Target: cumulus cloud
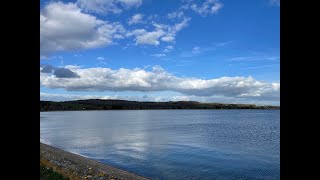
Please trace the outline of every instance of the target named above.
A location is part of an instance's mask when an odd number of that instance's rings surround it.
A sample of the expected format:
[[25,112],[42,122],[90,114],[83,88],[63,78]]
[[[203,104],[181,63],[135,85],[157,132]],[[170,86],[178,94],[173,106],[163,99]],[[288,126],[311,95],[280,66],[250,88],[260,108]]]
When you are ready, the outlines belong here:
[[43,65],[41,70],[39,70],[43,73],[52,73],[56,68],[54,66],[50,65]]
[[49,101],[67,101],[71,100],[94,99],[116,99],[120,100],[141,101],[157,102],[180,101],[187,101],[208,102],[231,103],[257,104],[258,105],[279,105],[279,101],[275,101],[271,99],[261,100],[253,99],[237,98],[217,96],[204,97],[198,96],[175,95],[167,96],[144,95],[129,95],[131,96],[125,95],[93,95],[65,94],[57,94],[45,93],[41,92],[40,95],[40,100]]
[[252,77],[224,77],[213,79],[206,79],[179,77],[173,75],[159,66],[154,66],[151,71],[147,71],[144,69],[128,69],[122,68],[115,70],[108,68],[81,68],[79,67],[71,70],[79,76],[78,78],[65,78],[63,79],[56,76],[40,72],[40,84],[45,87],[50,88],[61,88],[70,91],[115,91],[119,92],[128,91],[139,91],[143,92],[152,91],[172,91],[181,93],[185,95],[194,96],[201,96],[205,97],[216,96],[231,98],[259,99],[261,100],[269,99],[278,100],[280,95],[280,83],[270,83],[258,81]]
[[169,35],[162,37],[161,40],[165,42],[174,42],[175,38],[172,34],[169,34]]
[[144,95],[143,96],[133,95],[129,96],[125,95],[92,95],[66,94],[56,94],[40,92],[40,100],[45,101],[66,101],[75,100],[94,99],[113,99],[124,100],[135,101],[154,102],[174,101],[187,101],[193,98],[194,97],[182,96],[170,96],[162,97],[164,96]]
[[88,95],[82,95],[64,94],[56,94],[46,93],[40,92],[40,100],[45,101],[65,101],[74,100],[91,99],[117,99],[117,97],[107,96]]
[[173,42],[177,33],[188,25],[188,23],[190,20],[190,18],[185,17],[181,22],[170,25],[164,24],[160,24],[153,22],[152,24],[154,28],[154,30],[150,31],[145,30],[147,29],[137,29],[130,32],[127,32],[126,35],[128,37],[133,36],[135,37],[136,45],[144,45],[142,44],[150,45],[154,45],[156,46],[160,44],[160,41],[169,42]]
[[94,99],[116,99],[121,100],[140,101],[149,101],[155,102],[176,100],[184,99],[179,97],[181,96],[168,97],[154,96],[149,96],[145,95],[141,96],[136,96],[116,95],[89,95],[69,94],[55,94],[40,92],[40,100],[45,101],[66,101],[75,100]]
[[76,4],[82,9],[87,12],[91,12],[99,14],[108,14],[110,13],[117,14],[121,13],[123,8],[127,9],[130,8],[134,7],[138,7],[142,4],[142,0],[78,0]]
[[41,75],[42,73],[55,76],[55,77],[60,78],[76,78],[80,77],[72,70],[80,68],[79,66],[69,65],[68,65],[64,67],[55,67],[51,65],[41,65],[40,68],[40,73],[41,71],[40,78],[41,80]]
[[157,29],[153,31],[148,31],[144,29],[137,29],[131,32],[127,33],[127,36],[135,36],[136,45],[143,44],[150,45],[154,45],[156,46],[160,44],[159,38],[165,34],[165,31],[161,29]]
[[207,0],[200,5],[199,5],[191,1],[190,1],[181,8],[184,9],[190,9],[194,11],[196,13],[202,16],[205,16],[209,14],[213,14],[218,13],[218,12],[223,6],[223,4],[218,0]]
[[[117,43],[117,40],[132,37],[136,45],[151,45],[158,46],[161,42],[174,43],[176,38],[177,33],[187,26],[191,18],[185,16],[185,10],[192,10],[202,15],[216,13],[223,5],[217,0],[206,0],[202,5],[198,5],[191,1],[186,5],[176,11],[167,14],[167,18],[173,20],[168,24],[164,24],[156,23],[152,20],[150,20],[151,27],[147,26],[139,29],[135,29],[127,32],[127,31],[120,22],[111,22],[100,19],[90,13],[106,14],[111,13],[116,14],[121,13],[123,9],[138,7],[142,4],[142,0],[79,0],[75,3],[53,2],[48,3],[40,12],[40,57],[48,57],[52,52],[61,51],[71,51],[102,47]],[[132,16],[128,21],[129,25],[141,23],[144,15],[139,13]]]
[[73,71],[77,69],[81,68],[81,66],[75,65],[67,65],[63,67],[69,69]]
[[79,7],[76,4],[72,3],[52,2],[47,5],[41,10],[40,15],[40,51],[41,55],[46,55],[52,52],[57,51],[64,51],[86,49],[91,48],[95,48],[112,44],[114,39],[120,39],[125,32],[125,30],[121,24],[116,22],[112,23],[105,21],[99,20],[94,16],[87,14],[83,13]]
[[139,44],[144,44],[155,45],[159,45],[160,43],[158,39],[160,39],[158,38],[165,34],[166,33],[162,30],[155,30],[157,31],[147,32],[144,34],[140,35],[136,37],[136,43]]
[[74,72],[69,69],[65,68],[57,68],[54,72],[53,74],[58,78],[78,78],[79,76]]
[[122,11],[118,6],[116,2],[117,1],[111,0],[78,0],[77,3],[78,6],[82,9],[87,12],[92,12],[102,14],[115,13],[113,14],[121,13]]
[[129,19],[128,24],[131,25],[135,24],[142,23],[142,21],[143,15],[141,14],[136,14],[134,15]]

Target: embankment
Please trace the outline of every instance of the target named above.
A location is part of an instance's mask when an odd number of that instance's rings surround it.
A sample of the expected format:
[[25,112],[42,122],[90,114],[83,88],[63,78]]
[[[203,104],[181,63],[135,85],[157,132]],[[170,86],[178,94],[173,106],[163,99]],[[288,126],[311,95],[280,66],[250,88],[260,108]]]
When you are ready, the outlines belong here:
[[147,180],[147,178],[142,177],[126,171],[107,165],[101,163],[81,156],[41,143],[40,144],[40,164],[41,164],[47,167],[51,167],[55,171],[72,180],[88,179],[97,180],[112,179],[135,180]]

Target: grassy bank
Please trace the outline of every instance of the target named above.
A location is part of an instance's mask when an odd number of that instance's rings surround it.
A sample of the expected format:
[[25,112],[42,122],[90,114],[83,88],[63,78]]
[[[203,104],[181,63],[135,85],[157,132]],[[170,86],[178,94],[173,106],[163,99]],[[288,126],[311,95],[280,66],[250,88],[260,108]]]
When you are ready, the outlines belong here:
[[48,167],[43,164],[40,164],[40,180],[71,180],[67,177],[65,177],[61,174],[54,171],[53,170],[53,169]]

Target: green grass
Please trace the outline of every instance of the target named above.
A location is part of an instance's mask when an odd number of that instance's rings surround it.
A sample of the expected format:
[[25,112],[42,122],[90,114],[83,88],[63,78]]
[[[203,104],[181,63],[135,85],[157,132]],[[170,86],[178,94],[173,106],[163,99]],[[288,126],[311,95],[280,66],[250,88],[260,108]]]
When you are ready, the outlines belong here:
[[62,175],[58,173],[53,171],[52,168],[48,168],[44,166],[40,165],[40,179],[43,180],[69,180],[69,178],[67,178]]

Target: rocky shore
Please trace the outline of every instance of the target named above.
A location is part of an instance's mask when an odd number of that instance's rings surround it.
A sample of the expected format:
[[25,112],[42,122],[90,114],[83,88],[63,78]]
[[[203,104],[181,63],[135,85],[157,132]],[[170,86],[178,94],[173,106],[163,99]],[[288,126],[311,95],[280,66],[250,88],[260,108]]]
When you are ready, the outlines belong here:
[[117,180],[121,179],[122,180],[147,180],[147,178],[142,177],[126,171],[107,165],[101,163],[81,156],[41,143],[40,144],[40,165],[50,168],[68,178],[71,180],[81,180],[85,179],[96,180],[113,180],[111,179]]

